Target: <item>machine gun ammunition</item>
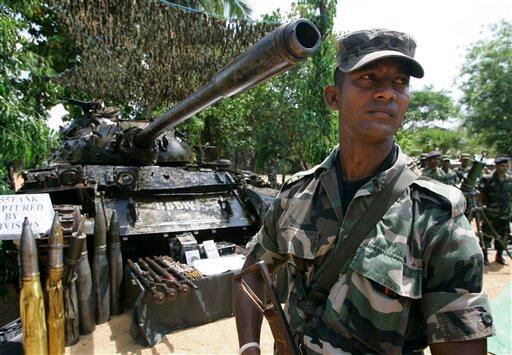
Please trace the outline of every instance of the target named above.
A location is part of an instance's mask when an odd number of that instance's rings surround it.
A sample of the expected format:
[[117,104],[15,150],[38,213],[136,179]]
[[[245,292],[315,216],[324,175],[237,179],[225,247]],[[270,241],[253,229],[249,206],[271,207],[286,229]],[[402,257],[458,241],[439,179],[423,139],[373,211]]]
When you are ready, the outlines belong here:
[[48,354],[48,349],[47,328],[46,324],[43,293],[40,281],[36,242],[28,218],[25,218],[20,242],[20,261],[21,267],[22,287],[20,293],[20,313],[23,329],[23,353],[29,355],[33,355]]
[[121,285],[123,274],[123,267],[121,249],[121,245],[119,228],[119,224],[117,218],[117,213],[113,209],[109,227],[109,242],[108,255],[110,270],[110,310],[112,315],[117,315],[122,313],[121,289]]
[[155,261],[148,257],[144,258],[152,268],[158,272],[164,279],[169,281],[179,289],[180,293],[185,294],[187,294],[190,290],[189,286],[186,285],[178,282],[174,276],[167,272],[167,270],[162,267]]
[[82,218],[79,211],[75,209],[74,216],[74,222],[72,235],[65,258],[65,265],[63,281],[64,283],[64,311],[65,333],[65,345],[68,346],[75,344],[79,341],[79,316],[76,283],[77,276],[76,267],[80,261],[82,250],[86,240],[86,236],[83,232],[84,224],[84,218]]
[[164,258],[168,261],[176,268],[182,272],[190,278],[194,280],[197,280],[203,278],[203,275],[198,271],[194,268],[190,266],[182,264],[174,260],[170,257],[168,256],[164,256]]
[[148,279],[152,279],[154,284],[158,287],[162,288],[165,292],[169,298],[174,299],[177,295],[177,291],[174,287],[175,285],[169,281],[164,279],[155,272],[143,259],[139,258],[138,263],[141,267],[147,274]]
[[109,320],[110,312],[110,280],[108,260],[106,253],[106,236],[107,230],[105,212],[101,201],[97,201],[95,205],[94,232],[94,251],[92,269],[92,277],[96,316],[96,324],[101,324],[106,322]]
[[64,354],[65,341],[64,322],[63,287],[62,288],[63,264],[63,231],[59,219],[58,213],[55,213],[53,222],[48,239],[48,253],[49,257],[48,264],[48,277],[45,286],[47,305],[48,339],[48,350],[50,354]]
[[184,272],[177,268],[166,259],[162,256],[156,258],[158,262],[168,270],[182,282],[195,289],[198,289],[197,285],[192,282]]
[[157,290],[155,286],[150,284],[146,277],[144,276],[142,272],[135,263],[133,263],[131,259],[127,259],[127,264],[129,268],[140,283],[143,286],[144,290],[148,290],[152,293],[153,301],[157,304],[162,304],[166,298],[165,294]]

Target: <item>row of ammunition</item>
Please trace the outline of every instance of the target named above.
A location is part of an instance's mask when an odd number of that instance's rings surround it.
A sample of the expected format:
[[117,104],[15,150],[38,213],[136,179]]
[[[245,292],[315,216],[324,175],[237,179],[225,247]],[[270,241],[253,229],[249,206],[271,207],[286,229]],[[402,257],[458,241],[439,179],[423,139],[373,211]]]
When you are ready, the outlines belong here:
[[153,258],[147,257],[138,259],[138,262],[134,262],[130,259],[127,260],[127,264],[132,273],[137,279],[144,289],[151,293],[153,301],[157,304],[163,303],[166,299],[173,300],[180,294],[185,295],[189,293],[191,287],[196,290],[198,287],[193,281],[201,278],[202,276],[197,270],[186,267],[167,256],[153,256]]
[[20,297],[20,312],[23,328],[23,346],[25,354],[64,354],[64,347],[77,343],[80,335],[92,333],[96,324],[107,322],[110,316],[122,313],[122,305],[120,293],[123,270],[119,232],[119,226],[116,213],[113,211],[110,223],[108,257],[106,244],[107,229],[105,212],[101,202],[97,202],[94,223],[94,252],[91,272],[88,256],[84,228],[85,218],[77,208],[73,213],[73,225],[66,256],[63,256],[63,233],[58,214],[55,215],[48,240],[48,275],[45,286],[45,296],[41,287],[36,243],[28,218],[24,222],[19,251],[22,281]]
[[180,263],[169,256],[161,256],[169,266],[170,268],[174,269],[176,273],[180,274],[183,277],[188,278],[194,280],[198,280],[203,278],[203,275],[196,269],[192,266],[185,264]]

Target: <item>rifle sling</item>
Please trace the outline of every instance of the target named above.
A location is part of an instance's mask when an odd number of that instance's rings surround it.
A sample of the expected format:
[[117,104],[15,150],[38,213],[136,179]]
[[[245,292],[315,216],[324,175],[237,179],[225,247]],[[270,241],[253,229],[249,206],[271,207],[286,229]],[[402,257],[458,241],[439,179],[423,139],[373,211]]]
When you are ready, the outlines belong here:
[[340,271],[344,265],[353,255],[357,249],[370,232],[389,209],[392,205],[412,183],[419,177],[407,167],[376,197],[376,199],[356,224],[344,240],[343,245],[335,249],[328,261],[316,285],[310,291],[308,295],[308,302],[313,308],[317,305],[324,304],[333,285],[338,280]]

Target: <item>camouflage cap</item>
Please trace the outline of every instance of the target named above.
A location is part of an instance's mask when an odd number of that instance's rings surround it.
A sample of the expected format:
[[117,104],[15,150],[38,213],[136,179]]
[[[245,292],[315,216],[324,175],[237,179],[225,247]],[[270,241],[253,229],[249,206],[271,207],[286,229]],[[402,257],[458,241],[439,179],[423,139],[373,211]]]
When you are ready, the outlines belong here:
[[419,78],[423,77],[424,71],[421,65],[413,58],[415,53],[416,45],[415,41],[410,35],[400,32],[381,29],[372,29],[353,32],[338,38],[336,42],[337,52],[336,60],[338,68],[345,73],[349,73],[377,60],[390,57],[403,58],[409,66],[411,76]]
[[450,158],[445,156],[446,157],[442,157],[442,161],[445,162],[449,162],[452,160]]
[[462,153],[460,156],[460,160],[468,159],[471,160],[473,159],[471,155],[472,154],[466,153]]
[[496,164],[505,163],[509,162],[510,158],[509,157],[505,157],[503,156],[501,157],[497,157],[494,162]]
[[441,156],[441,153],[438,151],[433,151],[429,152],[426,156],[426,158],[430,158],[439,157]]

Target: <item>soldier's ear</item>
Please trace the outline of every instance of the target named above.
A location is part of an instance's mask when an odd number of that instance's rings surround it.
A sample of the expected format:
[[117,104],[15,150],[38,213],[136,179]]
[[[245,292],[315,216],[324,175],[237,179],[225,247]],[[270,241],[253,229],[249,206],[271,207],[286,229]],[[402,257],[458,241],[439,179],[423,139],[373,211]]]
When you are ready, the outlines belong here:
[[334,110],[339,110],[341,106],[340,107],[339,96],[339,88],[336,86],[331,85],[324,88],[324,99],[328,107]]

